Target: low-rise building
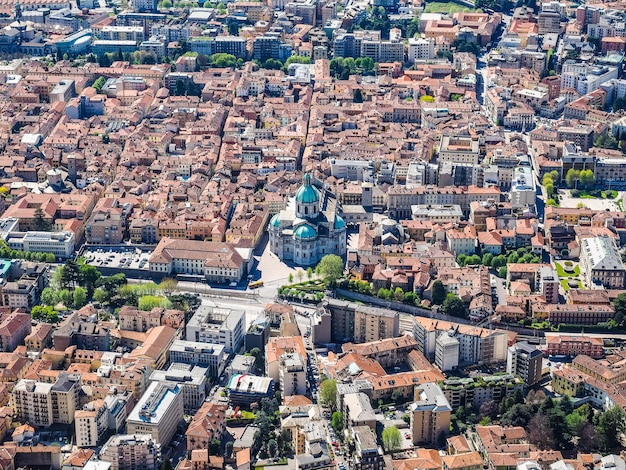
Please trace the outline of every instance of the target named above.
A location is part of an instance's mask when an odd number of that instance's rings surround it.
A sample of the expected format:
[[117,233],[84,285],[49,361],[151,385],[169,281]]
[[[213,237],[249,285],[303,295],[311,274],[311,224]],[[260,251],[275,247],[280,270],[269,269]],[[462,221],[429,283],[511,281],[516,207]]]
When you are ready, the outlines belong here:
[[224,404],[218,404],[210,402],[204,402],[195,414],[186,431],[187,447],[188,452],[196,450],[208,449],[213,439],[221,440],[226,428],[226,414],[228,410],[228,406]]
[[31,316],[23,311],[18,310],[6,316],[0,323],[0,351],[14,351],[18,345],[22,344],[24,340],[31,331]]
[[585,355],[595,359],[598,359],[604,356],[603,342],[602,338],[592,337],[582,335],[568,335],[554,334],[546,333],[546,344],[545,353],[549,356],[565,356],[572,358],[581,355]]
[[252,375],[233,375],[230,379],[227,386],[227,391],[230,401],[234,404],[248,404],[258,402],[263,398],[267,398],[272,396],[274,392],[274,381],[268,377],[260,377]]

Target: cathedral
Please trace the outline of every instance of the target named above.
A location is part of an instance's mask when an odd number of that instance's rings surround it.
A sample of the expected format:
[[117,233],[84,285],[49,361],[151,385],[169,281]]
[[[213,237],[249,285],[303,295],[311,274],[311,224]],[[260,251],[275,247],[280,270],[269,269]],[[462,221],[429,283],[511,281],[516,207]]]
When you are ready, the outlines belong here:
[[343,257],[346,252],[346,224],[337,212],[337,200],[325,191],[321,191],[311,184],[311,177],[308,173],[304,176],[302,186],[297,190],[294,201],[289,204],[288,208],[273,216],[269,224],[269,233],[270,249],[280,260],[293,263],[300,266],[316,265],[325,254],[336,254]]

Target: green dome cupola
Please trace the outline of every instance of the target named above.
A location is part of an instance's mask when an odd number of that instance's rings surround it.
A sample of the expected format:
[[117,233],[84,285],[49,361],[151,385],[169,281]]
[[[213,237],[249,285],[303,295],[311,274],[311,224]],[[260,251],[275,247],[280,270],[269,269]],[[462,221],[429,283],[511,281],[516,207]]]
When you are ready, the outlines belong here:
[[309,224],[305,223],[297,227],[294,232],[294,238],[301,240],[306,240],[315,239],[317,236],[317,232],[314,227]]
[[318,209],[320,198],[319,192],[311,183],[311,175],[307,172],[303,178],[303,184],[296,192],[295,196],[296,204],[296,215],[301,218],[312,218],[318,216]]

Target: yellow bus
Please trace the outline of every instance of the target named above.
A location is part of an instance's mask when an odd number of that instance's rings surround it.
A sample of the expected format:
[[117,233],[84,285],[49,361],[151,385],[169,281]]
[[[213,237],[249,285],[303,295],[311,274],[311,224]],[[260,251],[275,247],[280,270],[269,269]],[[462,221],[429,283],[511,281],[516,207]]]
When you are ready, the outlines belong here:
[[259,288],[263,286],[263,281],[259,280],[257,281],[253,281],[248,284],[248,288],[250,289],[254,289]]

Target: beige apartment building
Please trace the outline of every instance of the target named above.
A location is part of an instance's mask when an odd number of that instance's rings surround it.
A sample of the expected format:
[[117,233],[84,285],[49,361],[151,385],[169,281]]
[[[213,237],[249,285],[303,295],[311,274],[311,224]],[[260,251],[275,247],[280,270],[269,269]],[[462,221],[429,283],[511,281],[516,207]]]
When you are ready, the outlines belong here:
[[111,464],[110,470],[134,470],[138,469],[147,470],[155,470],[158,466],[158,458],[160,453],[157,444],[151,436],[146,434],[138,434],[130,435],[115,435],[110,438],[101,450],[100,459]]
[[452,410],[445,396],[439,386],[434,383],[425,383],[416,388],[415,394],[416,402],[411,405],[411,431],[412,441],[414,445],[423,444],[433,444],[437,442],[438,438],[442,433],[448,435],[450,424],[450,418]]
[[106,434],[108,426],[108,412],[105,400],[95,400],[85,405],[82,410],[75,411],[75,425],[76,445],[79,447],[94,447],[98,445]]

